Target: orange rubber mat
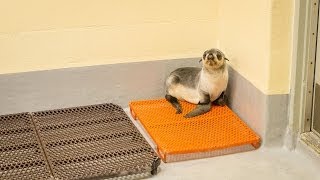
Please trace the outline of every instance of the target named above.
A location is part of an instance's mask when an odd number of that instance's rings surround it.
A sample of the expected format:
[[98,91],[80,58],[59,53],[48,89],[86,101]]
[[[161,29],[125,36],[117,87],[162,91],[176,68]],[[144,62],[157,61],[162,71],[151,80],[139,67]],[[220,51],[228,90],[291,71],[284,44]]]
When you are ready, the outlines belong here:
[[[210,112],[196,117],[187,119],[183,117],[187,112],[189,112],[196,106],[186,102],[181,102],[183,110],[183,114],[175,114],[175,109],[164,99],[157,100],[135,101],[129,104],[130,106],[131,113],[134,119],[138,119],[150,136],[156,145],[157,150],[162,159],[166,162],[170,162],[167,156],[174,155],[192,154],[193,158],[187,158],[185,159],[180,156],[179,160],[193,159],[201,157],[196,155],[197,153],[212,152],[217,150],[220,152],[216,155],[228,154],[232,151],[230,148],[241,147],[242,151],[244,146],[248,146],[248,145],[254,149],[260,147],[260,137],[252,130],[230,109],[226,106],[214,106]],[[227,152],[222,152],[225,148]]]

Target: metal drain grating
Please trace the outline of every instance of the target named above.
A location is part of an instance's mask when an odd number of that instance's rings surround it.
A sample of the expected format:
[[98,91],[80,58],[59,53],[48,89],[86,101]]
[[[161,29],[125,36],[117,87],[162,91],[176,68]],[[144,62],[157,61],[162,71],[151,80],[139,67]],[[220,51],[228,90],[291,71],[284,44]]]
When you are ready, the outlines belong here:
[[49,179],[51,175],[49,168],[46,162],[45,157],[38,138],[32,122],[32,116],[28,113],[20,113],[22,114],[6,115],[0,116],[0,179]]
[[135,174],[142,174],[148,172],[155,174],[160,163],[160,159],[136,128],[120,106],[112,104],[97,105],[46,111],[32,113],[33,119],[38,132],[54,177],[61,179],[106,178],[110,178],[122,176],[129,176]]

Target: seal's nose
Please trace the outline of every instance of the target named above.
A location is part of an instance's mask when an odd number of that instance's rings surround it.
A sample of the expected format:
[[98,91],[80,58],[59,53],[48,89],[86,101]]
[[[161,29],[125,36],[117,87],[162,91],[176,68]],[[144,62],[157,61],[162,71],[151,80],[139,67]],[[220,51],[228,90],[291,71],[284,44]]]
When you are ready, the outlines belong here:
[[213,60],[214,58],[213,54],[209,54],[208,56],[208,60]]

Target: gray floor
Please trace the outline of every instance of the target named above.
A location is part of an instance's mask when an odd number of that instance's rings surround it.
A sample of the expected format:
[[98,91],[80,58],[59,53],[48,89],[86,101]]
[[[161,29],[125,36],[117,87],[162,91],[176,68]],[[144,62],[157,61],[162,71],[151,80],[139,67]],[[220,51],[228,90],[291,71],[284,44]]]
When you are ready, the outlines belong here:
[[[263,147],[258,150],[247,152],[203,159],[171,163],[161,163],[159,174],[149,179],[162,180],[188,179],[209,180],[256,180],[254,179],[263,180],[320,180],[320,164],[306,154],[302,152],[289,151],[281,148],[277,149],[268,149]],[[137,122],[133,120],[133,122],[147,139],[150,142],[152,142]],[[126,111],[129,114],[128,108]]]
[[162,163],[159,174],[150,179],[162,180],[171,179],[194,179],[203,180],[207,179],[224,180],[252,180],[256,179],[263,180],[320,180],[320,167],[304,155],[296,152],[292,152],[282,149],[263,149],[254,151],[223,156],[175,163]]

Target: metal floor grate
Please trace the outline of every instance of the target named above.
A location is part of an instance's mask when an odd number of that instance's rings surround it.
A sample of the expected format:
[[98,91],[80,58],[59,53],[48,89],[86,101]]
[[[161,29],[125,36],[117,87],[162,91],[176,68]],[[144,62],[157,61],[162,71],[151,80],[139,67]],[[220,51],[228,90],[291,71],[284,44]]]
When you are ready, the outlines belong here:
[[0,179],[46,179],[50,178],[51,174],[48,165],[45,160],[45,157],[35,130],[32,121],[32,116],[28,113],[20,113],[22,114],[6,115],[0,116]]
[[[136,174],[150,173],[155,174],[161,161],[151,147],[138,131],[121,107],[112,104],[97,105],[80,107],[30,113],[32,118],[46,156],[49,167],[54,178],[63,179],[109,178],[130,176]],[[9,157],[7,161],[10,162],[14,160]],[[40,176],[36,179],[43,179]],[[33,178],[24,178],[28,180]]]

